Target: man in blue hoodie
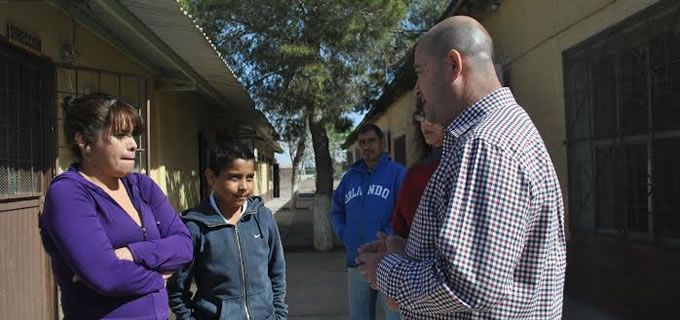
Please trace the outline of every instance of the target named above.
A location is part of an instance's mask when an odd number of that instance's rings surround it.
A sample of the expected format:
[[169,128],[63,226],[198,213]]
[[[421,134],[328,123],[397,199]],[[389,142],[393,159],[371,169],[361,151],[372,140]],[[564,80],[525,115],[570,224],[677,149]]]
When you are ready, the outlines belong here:
[[384,151],[385,143],[382,130],[374,124],[367,124],[358,131],[358,143],[362,159],[353,164],[343,177],[334,195],[332,214],[332,219],[334,230],[338,238],[342,240],[347,250],[346,262],[348,269],[349,306],[351,320],[375,319],[376,300],[382,304],[385,311],[386,319],[399,319],[399,314],[386,307],[385,298],[377,291],[373,289],[363,276],[359,273],[355,259],[357,255],[357,249],[364,244],[374,241],[378,232],[391,234],[391,216],[405,171],[403,166],[392,161]]

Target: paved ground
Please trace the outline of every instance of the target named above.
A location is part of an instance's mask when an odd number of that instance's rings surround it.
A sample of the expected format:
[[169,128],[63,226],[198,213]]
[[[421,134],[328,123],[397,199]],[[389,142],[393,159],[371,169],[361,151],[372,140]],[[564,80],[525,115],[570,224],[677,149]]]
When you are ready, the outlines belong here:
[[302,195],[297,202],[295,211],[288,208],[289,190],[282,190],[282,197],[272,202],[271,207],[278,207],[278,210],[272,209],[278,222],[286,253],[287,273],[287,302],[289,306],[289,319],[347,319],[347,295],[344,262],[344,252],[339,248],[330,252],[314,252],[313,247],[313,240],[312,229],[313,217],[311,208],[313,201],[312,195],[314,190],[313,179],[307,179],[301,183],[300,190]]

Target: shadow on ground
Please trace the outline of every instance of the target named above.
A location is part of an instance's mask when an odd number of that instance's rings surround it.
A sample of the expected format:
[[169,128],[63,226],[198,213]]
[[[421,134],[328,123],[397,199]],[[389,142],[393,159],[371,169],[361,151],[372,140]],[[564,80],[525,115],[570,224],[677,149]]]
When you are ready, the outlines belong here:
[[295,211],[290,209],[290,200],[274,213],[278,223],[285,251],[287,267],[287,302],[289,306],[289,319],[327,319],[332,320],[347,319],[347,298],[345,256],[345,250],[339,247],[327,252],[316,252],[313,247],[313,193],[303,193],[297,198]]

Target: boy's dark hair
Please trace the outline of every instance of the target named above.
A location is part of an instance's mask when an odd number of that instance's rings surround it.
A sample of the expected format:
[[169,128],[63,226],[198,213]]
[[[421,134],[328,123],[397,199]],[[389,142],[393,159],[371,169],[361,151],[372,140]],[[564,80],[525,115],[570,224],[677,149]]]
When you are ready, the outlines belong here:
[[208,164],[208,168],[216,175],[220,174],[222,170],[230,166],[232,162],[238,159],[247,160],[255,160],[255,156],[250,148],[242,143],[234,141],[226,144],[223,146],[219,146],[213,149],[210,153]]
[[375,132],[376,136],[380,139],[382,140],[383,138],[383,133],[381,129],[376,125],[371,123],[367,124],[366,124],[359,129],[358,134],[363,134],[367,133],[371,131]]
[[99,133],[105,138],[109,136],[124,133],[130,133],[134,136],[140,135],[144,129],[140,113],[131,105],[113,96],[103,93],[92,93],[75,98],[68,96],[63,99],[62,105],[64,113],[64,129],[67,141],[71,144],[71,148],[74,155],[77,159],[81,159],[80,149],[75,140],[76,133],[81,133],[87,144],[93,143]]

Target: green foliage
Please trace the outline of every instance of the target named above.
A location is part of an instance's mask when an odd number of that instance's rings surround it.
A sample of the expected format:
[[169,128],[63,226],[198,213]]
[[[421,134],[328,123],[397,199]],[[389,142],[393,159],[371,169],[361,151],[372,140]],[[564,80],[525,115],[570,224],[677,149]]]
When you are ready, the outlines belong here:
[[[408,27],[404,28],[418,35],[425,31],[435,24],[451,1],[443,0],[422,0],[420,1],[412,1],[404,25]],[[453,2],[457,2],[459,0],[453,0]]]
[[278,113],[282,118],[301,119],[308,108],[322,107],[324,118],[333,121],[349,110],[364,97],[366,83],[384,81],[385,63],[377,63],[381,55],[391,43],[392,31],[397,28],[405,16],[407,5],[404,0],[375,0],[371,1],[351,0],[320,0],[304,1],[186,0],[181,3],[197,20],[227,59],[236,74],[244,83],[260,108],[268,114]]
[[196,19],[249,91],[259,109],[266,113],[289,146],[307,133],[305,122],[312,109],[323,117],[323,122],[331,125],[333,131],[344,132],[351,128],[345,115],[366,99],[377,96],[401,57],[413,44],[421,29],[425,29],[442,11],[449,1],[437,0],[410,1],[406,0],[279,0],[261,1],[239,0],[181,0],[180,4]]
[[333,170],[338,171],[337,159],[342,131],[350,129],[344,115],[367,98],[376,97],[384,83],[390,80],[395,64],[416,38],[400,29],[409,25],[404,20],[410,0],[277,0],[261,1],[239,0],[184,0],[180,3],[190,12],[226,58],[255,101],[257,107],[267,114],[289,146],[294,145],[296,150],[305,150],[307,128],[311,134],[316,173],[316,194],[320,196],[315,203],[314,245],[316,249],[325,250],[332,248],[332,233],[328,216],[329,201],[333,186]]

